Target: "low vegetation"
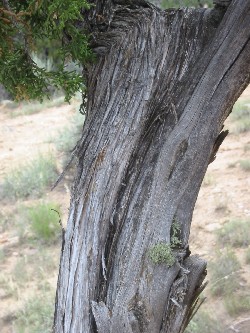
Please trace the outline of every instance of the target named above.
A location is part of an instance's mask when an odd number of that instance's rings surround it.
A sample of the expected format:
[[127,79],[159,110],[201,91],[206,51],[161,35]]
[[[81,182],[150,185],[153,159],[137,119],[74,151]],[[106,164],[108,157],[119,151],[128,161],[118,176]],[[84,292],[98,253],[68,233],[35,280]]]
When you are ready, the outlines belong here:
[[27,282],[31,280],[32,278],[32,277],[29,273],[29,271],[30,267],[28,267],[27,260],[27,256],[19,257],[11,273],[13,279],[13,283],[14,283],[17,285],[18,289],[25,286]]
[[18,309],[12,312],[13,321],[12,322],[13,326],[12,331],[16,333],[49,333],[51,330],[53,319],[55,292],[54,284],[55,284],[59,261],[59,248],[57,249],[39,242],[34,245],[27,240],[28,247],[23,245],[16,262],[9,274],[4,273],[0,273],[0,284],[1,294],[5,299],[10,298],[19,303]]
[[244,147],[243,151],[244,149],[244,152],[249,152],[250,150],[250,144],[245,144]]
[[[27,162],[20,165],[7,173],[0,185],[0,195],[9,208],[0,212],[0,232],[7,233],[7,246],[0,250],[0,264],[6,267],[2,273],[0,269],[0,293],[7,302],[13,304],[11,311],[6,310],[6,315],[11,317],[11,331],[18,333],[50,333],[53,320],[55,290],[59,261],[61,234],[61,228],[59,222],[61,213],[58,205],[41,199],[57,178],[56,158],[49,154],[41,154]],[[12,116],[26,115],[38,112],[44,108],[59,106],[64,102],[60,99],[42,104],[24,104],[23,108],[11,109]],[[9,253],[14,253],[9,260]],[[8,242],[13,239],[13,243]]]
[[250,219],[240,220],[242,219],[233,219],[228,222],[229,223],[224,224],[222,228],[217,231],[217,235],[218,241],[221,244],[229,244],[234,247],[244,247],[249,245],[250,243]]
[[218,320],[215,319],[213,314],[213,317],[207,312],[203,310],[199,310],[189,324],[185,331],[185,333],[221,333],[221,326]]
[[212,295],[217,296],[227,295],[240,288],[240,272],[241,266],[236,256],[232,250],[227,250],[224,252],[218,252],[215,260],[210,263],[211,281],[210,288]]
[[57,239],[60,232],[60,226],[59,222],[60,210],[59,206],[54,204],[48,203],[44,203],[42,202],[28,209],[27,214],[28,219],[31,225],[31,230],[35,238],[39,240],[51,243]]
[[54,107],[58,107],[64,104],[65,103],[64,98],[63,96],[61,97],[56,98],[52,99],[48,99],[42,102],[43,103],[35,102],[28,102],[24,103],[18,108],[10,113],[11,117],[16,117],[26,115],[31,115],[39,112],[45,109],[51,108]]
[[199,0],[201,1],[193,0],[164,0],[161,2],[162,8],[176,8],[190,6],[197,7],[201,6],[212,7],[212,0]]
[[54,141],[56,145],[57,150],[62,153],[64,153],[68,155],[73,149],[77,142],[77,141],[80,137],[81,130],[83,126],[84,121],[84,117],[77,109],[77,113],[72,117],[70,121],[70,125],[66,126],[58,132],[58,134]]
[[248,247],[248,249],[246,251],[245,256],[245,260],[246,264],[250,264],[250,247]]
[[245,159],[247,160],[240,160],[239,163],[242,170],[245,171],[249,172],[250,170],[250,160],[248,159],[249,160]]
[[216,198],[215,203],[215,212],[218,213],[223,213],[225,215],[229,209],[228,204],[228,198],[224,195],[222,195],[218,198]]
[[56,277],[59,261],[59,246],[57,249],[53,248],[46,243],[47,247],[45,248],[44,244],[37,243],[36,247],[27,241],[31,250],[29,251],[22,245],[22,251],[18,256],[15,264],[8,275],[1,273],[0,276],[0,288],[4,293],[4,297],[7,298],[11,297],[17,300],[23,300],[23,291],[30,288],[31,284],[33,286],[32,290],[36,293],[36,290],[45,291],[52,288],[48,280]]
[[40,197],[43,193],[46,187],[52,185],[55,180],[57,175],[55,158],[50,154],[46,156],[40,154],[37,158],[12,170],[6,175],[2,184],[1,185],[1,197],[12,199],[26,198],[31,195],[34,197]]
[[243,102],[237,102],[234,107],[231,116],[230,114],[230,118],[233,122],[233,132],[237,134],[248,132],[250,129],[250,101],[247,101]]
[[203,187],[210,186],[215,184],[215,181],[214,176],[209,173],[206,173],[206,175],[204,177],[202,184]]
[[4,249],[0,249],[0,265],[4,262],[6,257],[5,250]]
[[12,222],[14,218],[15,212],[16,214],[16,209],[14,208],[11,213],[7,213],[9,214],[0,211],[0,233],[4,232],[13,224]]
[[54,302],[54,293],[50,291],[40,293],[42,294],[34,296],[26,301],[21,309],[17,312],[15,321],[14,325],[15,333],[50,333],[53,322]]
[[7,298],[11,297],[15,299],[16,300],[18,299],[19,289],[17,284],[13,279],[12,274],[11,276],[5,275],[7,274],[0,273],[0,289],[2,289],[3,293],[3,298]]
[[22,243],[28,239],[38,241],[41,243],[51,244],[58,240],[60,236],[61,232],[61,228],[59,223],[60,217],[60,208],[57,204],[44,202],[39,202],[30,207],[24,206],[20,208],[18,216],[19,237]]
[[226,309],[230,316],[235,317],[241,314],[242,313],[250,311],[250,294],[229,294],[231,295],[227,295],[224,299],[224,304]]

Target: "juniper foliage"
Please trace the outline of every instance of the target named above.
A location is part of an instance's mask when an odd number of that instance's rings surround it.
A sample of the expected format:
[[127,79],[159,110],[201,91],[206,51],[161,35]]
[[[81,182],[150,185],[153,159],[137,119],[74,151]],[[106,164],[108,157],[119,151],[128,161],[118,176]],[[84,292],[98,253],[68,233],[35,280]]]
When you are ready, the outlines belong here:
[[[22,1],[10,0],[2,0],[0,3],[0,81],[16,100],[23,100],[36,99],[40,100],[49,95],[49,87],[51,86],[57,89],[63,89],[65,93],[65,98],[68,102],[75,92],[83,88],[83,79],[77,70],[67,70],[67,63],[72,61],[78,66],[80,66],[93,58],[93,54],[88,46],[88,36],[79,23],[82,21],[82,11],[91,8],[86,0],[26,0]],[[40,67],[34,60],[33,55],[41,51],[41,47],[45,45],[56,45],[55,50],[52,54],[53,60],[56,65],[52,70],[48,70],[44,67]]]

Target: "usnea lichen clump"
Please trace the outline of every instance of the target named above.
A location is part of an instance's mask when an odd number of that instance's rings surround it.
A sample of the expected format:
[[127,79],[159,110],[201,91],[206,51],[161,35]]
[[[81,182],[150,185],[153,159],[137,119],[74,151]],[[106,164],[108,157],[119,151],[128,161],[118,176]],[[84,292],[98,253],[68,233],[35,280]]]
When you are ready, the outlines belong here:
[[171,228],[171,246],[172,248],[177,247],[181,245],[180,234],[180,226],[176,219],[174,218]]

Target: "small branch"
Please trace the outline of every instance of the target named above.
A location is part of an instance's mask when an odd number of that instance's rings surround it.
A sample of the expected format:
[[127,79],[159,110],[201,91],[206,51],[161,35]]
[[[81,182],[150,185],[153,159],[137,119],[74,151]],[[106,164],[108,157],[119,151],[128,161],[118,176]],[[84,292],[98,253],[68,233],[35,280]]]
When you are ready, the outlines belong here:
[[234,271],[227,275],[221,278],[216,280],[213,284],[210,285],[210,287],[212,287],[218,283],[219,282],[223,280],[227,280],[229,277],[242,271],[241,268],[240,270]]
[[8,13],[9,19],[13,25],[15,27],[22,38],[24,42],[24,48],[26,55],[27,53],[28,58],[31,58],[29,57],[28,46],[29,44],[27,36],[21,31],[20,27],[20,23],[22,23],[27,29],[27,24],[24,22],[20,21],[19,17],[22,16],[26,15],[30,15],[30,13],[25,12],[21,12],[16,14],[11,8],[8,0],[2,0],[3,6],[5,8],[6,12],[7,15]]
[[63,234],[65,231],[65,230],[62,224],[60,213],[56,210],[52,208],[51,207],[51,211],[53,211],[57,213],[59,217],[59,221],[58,221],[61,227]]
[[79,146],[78,148],[78,143],[73,150],[71,154],[70,158],[63,170],[53,185],[52,185],[51,190],[52,192],[64,177],[66,173],[70,167],[78,152]]
[[243,323],[248,322],[250,323],[250,317],[247,318],[243,319],[237,322],[236,323],[229,326],[229,330],[230,328],[233,332],[240,333],[241,331],[239,328],[238,330],[236,326],[237,326],[241,324],[245,324]]

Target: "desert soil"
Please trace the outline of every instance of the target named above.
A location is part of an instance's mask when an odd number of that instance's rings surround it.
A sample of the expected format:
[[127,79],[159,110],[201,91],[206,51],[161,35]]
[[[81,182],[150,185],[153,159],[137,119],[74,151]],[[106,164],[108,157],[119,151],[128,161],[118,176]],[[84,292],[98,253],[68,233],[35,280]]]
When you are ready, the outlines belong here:
[[[250,173],[241,169],[238,161],[244,159],[250,159],[250,151],[243,148],[250,144],[250,131],[239,135],[229,134],[219,150],[216,160],[209,166],[205,179],[200,191],[194,213],[190,238],[190,247],[193,254],[198,253],[208,261],[214,260],[218,254],[217,249],[223,249],[226,245],[218,242],[216,231],[232,218],[250,218]],[[58,107],[46,108],[35,114],[11,117],[12,109],[3,104],[0,109],[0,183],[13,168],[30,160],[42,152],[51,152],[60,158],[60,154],[56,151],[53,139],[61,128],[67,125],[77,105],[62,104]],[[20,258],[33,253],[36,249],[30,245],[20,244],[16,230],[6,229],[0,230],[0,248],[6,256],[0,263],[0,273],[11,281],[13,269]],[[0,287],[0,333],[13,333],[13,324],[15,313],[22,305],[22,297],[24,293],[26,298],[37,291],[36,280],[32,280],[23,293],[14,297],[7,295],[5,289]],[[221,298],[215,298],[210,295],[208,286],[208,299],[204,307],[218,319],[225,328],[225,332],[233,332],[233,330],[226,331],[226,329],[238,322],[242,322],[238,327],[240,333],[250,332],[250,313],[244,313],[235,318],[230,317],[225,310]],[[63,181],[59,187],[52,192],[48,190],[45,196],[46,200],[59,203],[62,209],[62,215],[63,223],[66,224],[70,196],[67,182]],[[238,248],[236,253],[243,266],[242,273],[246,290],[250,288],[250,266],[244,263],[244,249]],[[1,216],[8,216],[17,208],[20,202],[9,202],[5,200],[1,206]],[[48,278],[49,283],[56,288],[57,266]],[[57,263],[60,250],[60,243],[53,248],[51,255],[56,257]],[[241,96],[241,100],[250,100],[250,87]],[[227,121],[225,128],[230,128],[231,124]],[[58,171],[61,171],[61,167],[58,163]],[[33,203],[30,198],[26,203]]]

